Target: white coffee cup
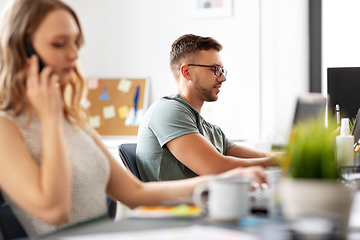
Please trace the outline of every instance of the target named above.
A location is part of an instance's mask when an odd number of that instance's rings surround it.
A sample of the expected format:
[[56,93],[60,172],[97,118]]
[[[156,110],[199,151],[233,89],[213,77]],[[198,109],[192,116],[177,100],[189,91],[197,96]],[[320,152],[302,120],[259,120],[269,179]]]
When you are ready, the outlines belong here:
[[[248,215],[250,211],[249,190],[250,192],[250,180],[246,178],[242,177],[234,177],[230,178],[214,178],[210,180],[207,185],[198,186],[194,189],[193,198],[195,204],[200,206],[206,209],[207,206],[209,213],[209,215],[212,219],[222,221],[235,221],[239,219]],[[203,197],[208,190],[208,199]],[[206,206],[206,202],[208,203]]]

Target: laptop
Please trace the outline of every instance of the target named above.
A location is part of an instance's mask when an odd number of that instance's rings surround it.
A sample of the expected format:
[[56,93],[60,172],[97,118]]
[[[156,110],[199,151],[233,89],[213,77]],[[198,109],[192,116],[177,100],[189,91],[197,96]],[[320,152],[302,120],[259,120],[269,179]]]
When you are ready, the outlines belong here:
[[360,118],[359,120],[360,116],[360,107],[357,112],[356,118],[354,124],[352,131],[352,133],[350,133],[354,136],[354,140],[355,144],[360,138]]
[[316,118],[320,116],[319,115],[323,116],[325,123],[325,117],[327,102],[327,98],[322,95],[323,94],[317,93],[309,93],[309,94],[298,97],[294,116],[293,126],[295,126],[300,122],[302,122],[312,118]]

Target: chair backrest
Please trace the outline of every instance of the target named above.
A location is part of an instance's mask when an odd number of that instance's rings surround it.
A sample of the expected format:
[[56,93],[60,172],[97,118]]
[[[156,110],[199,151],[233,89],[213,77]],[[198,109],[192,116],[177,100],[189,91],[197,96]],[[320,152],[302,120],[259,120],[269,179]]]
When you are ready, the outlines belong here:
[[111,219],[115,219],[117,210],[117,202],[112,200],[112,199],[107,196],[106,195],[106,199],[108,210],[108,217]]
[[119,154],[120,157],[126,167],[127,167],[140,181],[141,179],[137,166],[136,159],[136,150],[137,144],[135,143],[125,143],[127,144],[122,144],[118,146]]
[[3,198],[1,192],[1,188],[0,190],[0,239],[9,240],[7,239],[23,238],[28,236],[16,218],[8,204],[7,204]]

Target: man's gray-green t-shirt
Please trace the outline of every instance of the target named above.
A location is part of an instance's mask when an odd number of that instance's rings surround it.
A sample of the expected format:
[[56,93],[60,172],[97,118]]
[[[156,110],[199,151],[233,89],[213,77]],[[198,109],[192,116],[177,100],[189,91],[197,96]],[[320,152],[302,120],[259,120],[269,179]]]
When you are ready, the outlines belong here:
[[176,180],[199,176],[188,168],[174,157],[166,146],[166,143],[181,136],[192,133],[199,133],[212,143],[215,148],[223,155],[235,144],[227,139],[221,129],[217,126],[206,122],[198,112],[178,94],[164,97],[152,104],[145,114],[139,127],[137,141],[136,159],[140,175],[143,181],[155,181]]

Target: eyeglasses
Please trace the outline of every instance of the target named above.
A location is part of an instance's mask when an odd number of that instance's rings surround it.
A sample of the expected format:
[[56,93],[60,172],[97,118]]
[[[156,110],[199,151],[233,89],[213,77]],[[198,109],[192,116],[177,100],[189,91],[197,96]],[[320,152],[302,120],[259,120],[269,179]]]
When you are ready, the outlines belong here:
[[216,76],[220,77],[223,73],[226,78],[227,72],[227,70],[219,66],[213,65],[206,65],[190,64],[186,64],[189,66],[207,67],[214,68],[214,72],[215,76]]

